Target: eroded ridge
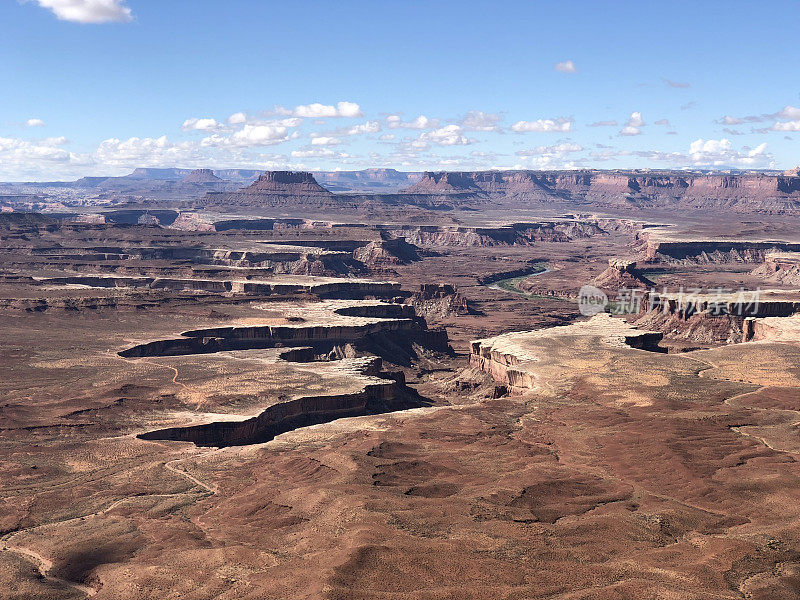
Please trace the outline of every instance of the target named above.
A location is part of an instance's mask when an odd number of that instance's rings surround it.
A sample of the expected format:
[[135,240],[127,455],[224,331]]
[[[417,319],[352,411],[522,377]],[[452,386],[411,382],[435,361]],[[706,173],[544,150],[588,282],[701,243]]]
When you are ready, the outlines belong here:
[[[222,362],[246,359],[261,361],[265,368],[280,361],[303,365],[302,369],[317,372],[327,377],[344,377],[348,381],[343,392],[306,395],[285,394],[277,398],[263,398],[267,408],[252,406],[248,411],[261,410],[256,415],[229,413],[223,421],[211,414],[196,413],[192,425],[182,425],[139,434],[139,439],[189,441],[201,446],[229,446],[267,442],[277,435],[302,427],[343,418],[426,406],[430,403],[406,385],[403,371],[384,371],[382,357],[396,365],[411,365],[421,352],[450,353],[445,329],[429,329],[424,318],[417,316],[411,305],[375,301],[327,300],[286,309],[288,323],[279,325],[251,325],[187,331],[182,338],[149,342],[118,352],[124,358],[184,356],[215,353]],[[277,352],[249,352],[272,348],[290,348]]]

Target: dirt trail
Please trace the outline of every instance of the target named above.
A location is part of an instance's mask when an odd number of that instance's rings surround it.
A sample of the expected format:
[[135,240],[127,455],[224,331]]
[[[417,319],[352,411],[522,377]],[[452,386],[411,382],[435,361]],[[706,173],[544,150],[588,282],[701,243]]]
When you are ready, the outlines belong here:
[[[57,577],[49,573],[55,567],[53,562],[32,549],[11,544],[10,540],[17,535],[50,525],[55,523],[45,523],[45,524],[15,531],[6,535],[4,539],[0,539],[0,551],[14,553],[19,555],[33,563],[45,579],[58,585],[75,589],[88,597],[94,596],[101,588],[96,588],[77,582]],[[217,489],[185,471],[173,466],[189,458],[180,458],[164,463],[164,468],[184,478],[197,487],[202,488],[207,494],[217,494]],[[125,497],[113,502],[106,507],[93,513],[59,521],[60,524],[100,516],[127,502],[131,498]],[[192,491],[188,491],[166,494],[148,494],[132,498],[137,500],[148,497],[168,497],[184,495]],[[211,452],[218,452],[218,449]]]

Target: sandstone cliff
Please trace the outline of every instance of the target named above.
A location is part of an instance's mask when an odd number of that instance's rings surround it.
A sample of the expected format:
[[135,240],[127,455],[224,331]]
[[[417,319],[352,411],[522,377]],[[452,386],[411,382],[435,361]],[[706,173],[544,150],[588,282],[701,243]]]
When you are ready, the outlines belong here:
[[633,208],[675,208],[696,209],[723,207],[743,212],[758,211],[777,213],[800,211],[800,177],[793,175],[772,175],[757,173],[729,174],[725,173],[713,174],[672,172],[574,171],[490,171],[486,172],[469,172],[425,173],[421,181],[405,190],[406,193],[436,196],[470,195],[469,202],[518,203],[558,201],[601,206]]

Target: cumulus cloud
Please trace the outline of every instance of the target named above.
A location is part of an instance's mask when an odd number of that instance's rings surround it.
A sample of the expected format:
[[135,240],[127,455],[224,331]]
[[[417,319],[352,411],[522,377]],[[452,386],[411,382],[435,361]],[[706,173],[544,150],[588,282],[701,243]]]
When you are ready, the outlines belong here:
[[391,134],[387,133],[380,136],[379,139],[381,141],[390,141],[395,139],[395,134]]
[[355,103],[346,101],[337,102],[336,106],[317,103],[305,105],[298,105],[289,113],[295,116],[303,118],[357,118],[363,116],[359,105]]
[[787,105],[777,114],[778,118],[796,120],[800,119],[800,108],[788,105]]
[[575,65],[572,60],[567,60],[565,61],[556,63],[553,68],[557,71],[567,73],[574,73],[578,71]]
[[618,134],[622,136],[636,136],[642,134],[641,127],[645,126],[645,122],[643,121],[641,112],[632,112],[624,128]]
[[343,135],[351,136],[356,135],[371,133],[375,133],[381,131],[381,127],[379,121],[367,121],[367,122],[360,124],[354,126],[346,129],[343,133]]
[[349,158],[348,154],[336,152],[328,148],[308,148],[306,149],[296,150],[291,152],[291,157],[296,158]]
[[521,157],[544,156],[562,156],[571,153],[583,151],[583,147],[576,143],[564,141],[566,142],[560,142],[553,145],[542,145],[528,150],[524,150],[516,152],[516,155]]
[[182,126],[184,131],[196,130],[203,131],[213,131],[218,129],[222,126],[219,122],[212,118],[193,118],[185,120]]
[[477,131],[500,131],[499,123],[502,118],[496,114],[473,110],[468,112],[458,123],[466,130]]
[[277,144],[288,140],[288,128],[281,125],[253,125],[247,124],[240,130],[228,137],[212,136],[203,140],[204,145],[232,145],[246,147],[264,146]]
[[201,158],[197,144],[193,142],[172,143],[165,135],[158,138],[144,138],[132,137],[126,140],[122,140],[115,138],[106,139],[100,143],[94,154],[96,162],[103,165],[132,167],[145,166],[185,165],[192,161],[196,161]]
[[335,137],[325,136],[320,136],[318,137],[312,137],[311,144],[314,146],[331,146],[340,144],[341,140]]
[[64,137],[53,138],[37,141],[29,141],[17,138],[10,138],[0,137],[0,161],[6,167],[12,164],[18,165],[28,162],[64,162],[70,160],[72,154],[60,147],[68,141]]
[[130,22],[133,18],[131,9],[126,6],[124,0],[35,0],[41,7],[51,10],[58,19],[68,21],[87,24],[96,24],[112,22]]
[[416,149],[425,149],[431,144],[442,146],[469,145],[476,141],[464,136],[462,128],[458,125],[448,125],[438,129],[421,133],[417,139],[412,142],[412,147]]
[[439,121],[435,119],[429,119],[424,115],[420,115],[413,120],[406,122],[402,120],[401,116],[394,114],[386,117],[387,128],[396,129],[400,128],[407,129],[414,129],[418,130],[427,129],[438,127]]
[[247,115],[243,112],[238,112],[228,116],[227,123],[231,125],[236,125],[243,124],[247,122]]
[[776,121],[773,125],[771,129],[775,131],[787,132],[800,131],[800,108],[788,105],[774,116],[778,119],[787,120],[785,121]]
[[752,149],[733,150],[731,142],[724,138],[719,140],[710,139],[708,140],[698,139],[691,143],[688,156],[694,166],[712,166],[717,167],[730,166],[749,167],[768,166],[772,161],[771,156],[766,153],[767,144],[763,143]]
[[641,127],[645,125],[645,122],[643,121],[641,112],[632,112],[630,117],[626,125],[630,127]]
[[518,121],[511,126],[511,130],[515,132],[569,132],[574,121],[573,119],[568,119],[560,117],[557,119],[539,119],[535,121]]
[[43,120],[36,118],[30,118],[25,123],[27,127],[41,127],[45,126],[45,122]]
[[800,120],[795,120],[793,121],[781,122],[777,122],[773,125],[772,129],[775,131],[781,131],[785,132],[790,131],[800,131]]
[[763,143],[754,148],[744,147],[740,150],[735,150],[728,139],[724,138],[720,140],[708,139],[710,140],[698,139],[691,143],[687,153],[677,152],[666,152],[655,150],[634,151],[630,150],[617,150],[605,147],[600,151],[589,153],[595,161],[604,161],[625,158],[635,157],[662,163],[674,168],[700,167],[705,168],[764,168],[771,167],[774,162],[773,156],[766,151],[767,145]]

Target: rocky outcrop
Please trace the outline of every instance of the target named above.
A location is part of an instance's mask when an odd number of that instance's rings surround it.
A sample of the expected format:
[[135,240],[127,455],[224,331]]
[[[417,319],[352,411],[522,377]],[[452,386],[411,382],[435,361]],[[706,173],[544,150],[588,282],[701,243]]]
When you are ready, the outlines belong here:
[[719,240],[686,240],[674,241],[658,239],[648,239],[645,251],[645,259],[650,260],[658,260],[690,264],[707,263],[721,263],[742,262],[760,263],[764,262],[766,255],[770,253],[784,251],[796,252],[800,251],[800,243],[795,243],[776,241],[741,241]]
[[[211,446],[222,447],[261,443],[269,441],[279,434],[310,425],[329,422],[337,419],[381,413],[424,406],[430,404],[405,385],[405,380],[402,372],[383,372],[382,361],[378,356],[343,360],[343,370],[363,381],[363,388],[359,391],[339,394],[304,396],[278,402],[268,407],[256,417],[240,420],[231,420],[191,426],[175,427],[139,434],[141,440],[166,440],[191,442],[199,446]],[[291,361],[292,356],[286,352],[282,357]]]
[[216,176],[211,169],[197,169],[192,171],[181,180],[185,183],[200,184],[214,184],[222,182],[223,180]]
[[604,290],[635,289],[645,289],[653,287],[655,284],[644,276],[637,268],[637,264],[634,260],[615,258],[609,259],[609,267],[593,280],[593,284]]
[[605,234],[605,231],[592,221],[563,220],[559,221],[524,222],[494,227],[480,227],[421,225],[383,226],[382,230],[394,237],[402,237],[408,242],[417,246],[428,246],[481,247],[511,245],[532,245],[537,242],[562,242]]
[[475,174],[469,173],[443,172],[425,172],[420,181],[405,190],[406,193],[415,194],[479,193],[485,191],[477,184]]
[[371,242],[354,250],[353,257],[367,267],[370,271],[378,273],[383,272],[392,272],[395,266],[403,265],[420,260],[417,247],[409,243],[403,238],[393,239],[389,238]]
[[768,317],[786,318],[800,313],[800,298],[796,293],[768,292],[736,292],[699,294],[691,293],[668,293],[649,291],[642,296],[640,315],[634,323],[638,326],[661,331],[672,338],[689,340],[702,344],[737,343],[749,340],[753,333],[748,333],[747,324],[753,320]]
[[325,205],[333,200],[333,194],[318,184],[313,175],[308,172],[282,171],[267,171],[249,186],[234,192],[210,192],[198,201],[198,205],[228,205],[251,206],[268,205],[266,206],[287,205],[296,206],[298,202],[314,205]]
[[208,353],[235,350],[309,346],[318,350],[318,354],[326,353],[335,346],[350,344],[373,348],[384,345],[382,338],[388,336],[392,338],[391,345],[396,348],[416,341],[433,350],[448,351],[446,332],[442,329],[428,329],[425,319],[418,316],[410,305],[399,304],[332,300],[325,303],[305,308],[304,313],[316,315],[316,321],[278,325],[251,325],[202,329],[184,332],[180,338],[153,341],[137,345],[119,352],[122,357],[165,356]]
[[319,185],[312,174],[308,172],[280,171],[268,171],[263,174],[252,184],[243,190],[242,193],[251,194],[307,195],[330,195],[329,191]]
[[765,256],[765,263],[752,271],[754,275],[762,276],[765,280],[786,285],[800,285],[800,252],[768,252]]
[[405,301],[412,306],[417,314],[424,317],[429,322],[445,319],[449,317],[466,315],[472,313],[466,298],[459,294],[455,286],[447,284],[422,284],[418,290]]
[[565,342],[569,344],[581,339],[586,341],[589,348],[599,343],[613,347],[646,350],[660,352],[659,343],[663,337],[660,332],[640,330],[619,319],[606,314],[599,314],[589,320],[566,326],[530,331],[509,333],[487,339],[472,341],[471,346],[470,365],[492,376],[495,381],[504,385],[512,392],[522,392],[541,389],[540,377],[548,373],[547,364],[553,353],[552,348],[562,348]]

